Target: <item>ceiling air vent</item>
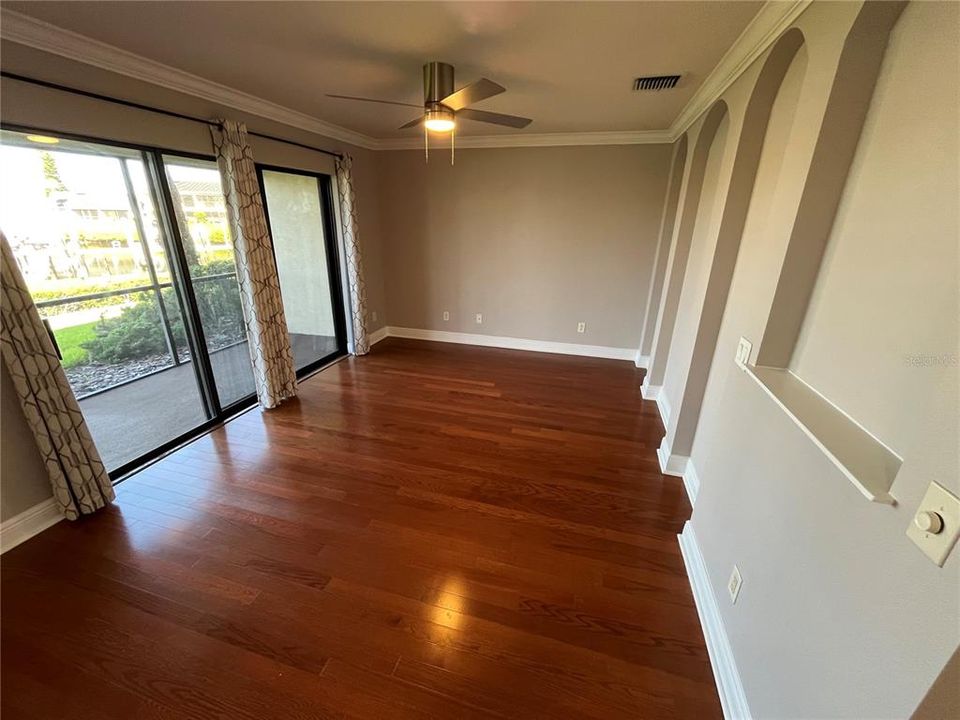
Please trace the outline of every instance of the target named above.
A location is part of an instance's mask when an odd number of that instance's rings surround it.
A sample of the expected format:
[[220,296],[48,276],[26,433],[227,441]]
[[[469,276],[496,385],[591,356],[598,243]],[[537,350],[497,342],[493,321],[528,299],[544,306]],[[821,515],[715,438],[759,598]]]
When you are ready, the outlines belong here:
[[664,76],[656,76],[640,77],[634,80],[634,91],[649,90],[658,90],[675,88],[681,76],[679,75],[666,75]]

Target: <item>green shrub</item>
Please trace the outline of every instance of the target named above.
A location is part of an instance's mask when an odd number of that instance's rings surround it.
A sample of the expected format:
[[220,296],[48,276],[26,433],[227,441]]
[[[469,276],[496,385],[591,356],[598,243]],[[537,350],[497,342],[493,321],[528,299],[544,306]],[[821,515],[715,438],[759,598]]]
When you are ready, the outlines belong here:
[[[103,363],[117,363],[166,353],[168,348],[155,295],[151,293],[138,293],[134,304],[123,309],[117,317],[100,319],[93,328],[94,337],[81,344],[91,361]],[[218,260],[193,269],[194,282],[193,286],[206,340],[213,348],[244,339],[245,333],[241,302],[234,276],[203,281],[201,277],[234,272],[233,260]],[[181,348],[187,347],[186,335],[174,288],[165,288],[161,293],[176,344]]]
[[[48,289],[31,291],[31,296],[36,303],[73,297],[140,286],[150,281],[139,279],[99,283],[79,283],[63,284],[54,289]],[[126,298],[122,295],[102,298],[84,300],[68,304],[43,308],[42,314],[46,316],[58,315],[83,309],[114,306],[126,302]]]
[[[92,362],[115,363],[166,353],[168,349],[160,315],[155,298],[152,294],[140,293],[135,303],[123,309],[117,317],[100,319],[93,328],[94,338],[82,344]],[[185,345],[186,341],[183,325],[179,313],[169,312],[173,335],[178,345]],[[177,306],[169,303],[175,299],[165,291],[163,300],[168,310]]]

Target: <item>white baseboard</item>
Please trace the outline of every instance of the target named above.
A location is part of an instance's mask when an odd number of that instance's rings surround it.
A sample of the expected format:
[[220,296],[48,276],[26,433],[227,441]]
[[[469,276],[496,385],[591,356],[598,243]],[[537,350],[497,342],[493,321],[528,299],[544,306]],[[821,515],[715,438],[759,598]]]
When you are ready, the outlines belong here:
[[692,506],[695,506],[700,487],[700,481],[690,457],[672,454],[666,435],[657,450],[657,456],[662,474],[678,477],[682,479],[687,496]]
[[372,346],[389,336],[387,325],[380,328],[368,334],[368,342],[370,346]]
[[638,368],[645,369],[649,369],[649,356],[640,354],[639,350],[635,357],[635,366]]
[[62,520],[63,516],[53,497],[51,497],[7,520],[0,524],[0,553],[4,553],[29,539]]
[[681,551],[694,597],[719,695],[725,720],[752,720],[746,696],[736,664],[732,648],[725,630],[716,597],[711,584],[692,524],[688,520],[678,538]]
[[672,409],[663,390],[662,386],[658,386],[655,399],[661,419],[665,429],[669,427],[670,420]]
[[687,459],[687,462],[682,477],[683,483],[692,507],[695,506],[700,487],[700,482],[699,477],[696,472],[692,457]]
[[657,450],[657,455],[661,470],[663,474],[679,477],[683,477],[689,461],[689,457],[675,455],[671,454],[671,448],[665,436]]
[[662,386],[656,385],[651,385],[646,382],[647,378],[645,378],[644,382],[641,386],[641,397],[646,400],[656,401],[661,392]]
[[623,360],[636,361],[636,350],[629,348],[621,348],[526,339],[503,336],[499,336],[397,327],[390,326],[386,328],[388,336],[480,346],[539,352]]

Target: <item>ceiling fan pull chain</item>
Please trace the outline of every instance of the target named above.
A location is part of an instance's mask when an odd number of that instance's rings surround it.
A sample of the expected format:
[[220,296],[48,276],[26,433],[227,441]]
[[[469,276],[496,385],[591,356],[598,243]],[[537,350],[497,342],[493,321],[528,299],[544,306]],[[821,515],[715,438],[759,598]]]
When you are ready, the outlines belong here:
[[425,159],[425,163],[429,163],[429,153],[428,146],[429,142],[428,137],[428,130],[424,124],[424,137]]
[[456,126],[451,130],[451,166],[454,166],[455,154],[455,146]]

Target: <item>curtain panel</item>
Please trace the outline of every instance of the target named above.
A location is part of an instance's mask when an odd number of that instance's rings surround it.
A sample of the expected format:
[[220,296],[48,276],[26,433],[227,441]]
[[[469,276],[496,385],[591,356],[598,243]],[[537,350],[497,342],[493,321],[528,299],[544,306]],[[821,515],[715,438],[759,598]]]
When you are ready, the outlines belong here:
[[50,338],[29,292],[6,236],[0,232],[2,296],[0,349],[27,422],[34,435],[51,483],[54,497],[65,517],[73,520],[84,514],[92,513],[113,501],[115,496],[111,482]]
[[264,212],[258,179],[245,125],[234,121],[218,120],[219,125],[211,128],[236,255],[238,279],[258,400],[263,408],[269,409],[296,395],[296,372],[285,317],[273,247]]
[[369,345],[366,326],[366,292],[361,251],[359,244],[356,199],[353,184],[352,168],[353,160],[351,156],[346,154],[336,158],[336,170],[343,240],[351,309],[351,320],[355,355],[363,355],[369,353]]

